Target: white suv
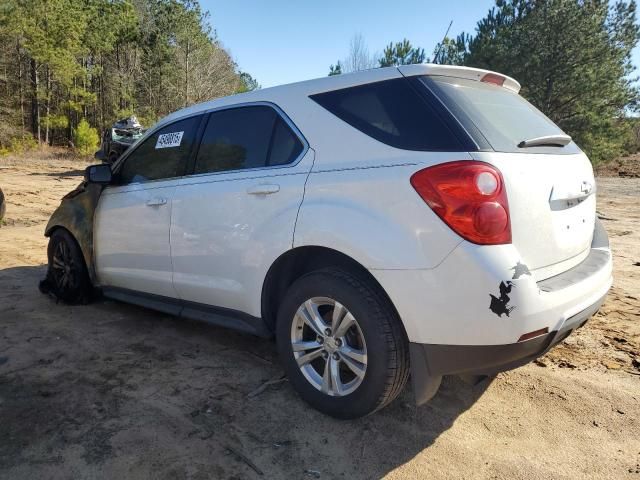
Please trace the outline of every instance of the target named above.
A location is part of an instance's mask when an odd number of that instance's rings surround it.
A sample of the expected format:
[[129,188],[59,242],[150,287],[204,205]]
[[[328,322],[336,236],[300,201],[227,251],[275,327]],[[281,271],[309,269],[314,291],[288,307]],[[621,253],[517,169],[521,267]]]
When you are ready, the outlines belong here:
[[611,256],[606,233],[596,219],[595,183],[590,162],[568,136],[518,94],[519,84],[509,77],[477,69],[432,65],[411,65],[323,78],[214,100],[173,113],[152,128],[114,164],[88,167],[84,184],[65,198],[45,229],[50,238],[48,274],[41,287],[68,301],[85,301],[96,286],[108,297],[265,336],[275,335],[282,363],[295,390],[314,407],[335,417],[354,418],[384,407],[401,392],[411,371],[416,399],[419,404],[434,396],[443,375],[487,375],[531,361],[583,324],[599,307],[611,285]]

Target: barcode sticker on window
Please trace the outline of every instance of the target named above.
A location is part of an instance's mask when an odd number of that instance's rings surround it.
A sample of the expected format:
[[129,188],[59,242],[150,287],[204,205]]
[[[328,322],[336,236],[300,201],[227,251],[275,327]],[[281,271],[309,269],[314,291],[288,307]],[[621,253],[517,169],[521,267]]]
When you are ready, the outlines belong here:
[[176,147],[180,146],[184,131],[175,132],[159,135],[155,148],[156,149]]

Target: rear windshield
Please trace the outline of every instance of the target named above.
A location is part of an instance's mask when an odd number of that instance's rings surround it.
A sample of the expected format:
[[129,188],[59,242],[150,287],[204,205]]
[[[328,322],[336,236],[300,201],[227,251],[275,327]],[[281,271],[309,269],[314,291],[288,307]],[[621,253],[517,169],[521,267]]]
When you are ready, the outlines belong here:
[[435,93],[464,126],[471,124],[475,127],[467,130],[479,130],[493,150],[501,152],[536,153],[570,154],[579,152],[578,147],[572,142],[565,146],[543,146],[523,148],[517,147],[521,141],[543,136],[563,134],[562,130],[543,114],[521,96],[505,88],[468,79],[436,76],[425,77],[420,78],[426,86],[433,89]]

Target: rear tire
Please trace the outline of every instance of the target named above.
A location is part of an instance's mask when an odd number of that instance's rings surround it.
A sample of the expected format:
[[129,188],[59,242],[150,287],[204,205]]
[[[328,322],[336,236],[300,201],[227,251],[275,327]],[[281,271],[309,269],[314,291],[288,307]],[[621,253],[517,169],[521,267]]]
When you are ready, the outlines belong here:
[[278,313],[276,336],[279,354],[290,382],[303,399],[319,411],[339,419],[353,419],[372,413],[393,401],[403,389],[409,376],[409,358],[408,341],[396,312],[388,300],[370,280],[338,268],[328,268],[309,273],[296,280],[286,293]]
[[83,255],[81,250],[73,236],[66,230],[59,228],[52,233],[47,250],[48,256],[48,269],[46,278],[41,284],[41,290],[54,295],[59,299],[68,303],[88,303],[92,289]]

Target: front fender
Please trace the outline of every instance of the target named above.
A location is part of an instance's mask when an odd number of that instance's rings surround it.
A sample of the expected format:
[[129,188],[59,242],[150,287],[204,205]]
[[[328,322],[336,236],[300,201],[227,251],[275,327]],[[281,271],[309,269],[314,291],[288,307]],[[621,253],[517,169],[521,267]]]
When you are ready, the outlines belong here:
[[64,228],[70,232],[78,243],[83,255],[91,281],[95,285],[96,279],[93,250],[93,225],[94,215],[103,187],[102,185],[82,182],[77,188],[63,197],[61,203],[51,216],[45,228],[45,236],[49,237],[56,228]]

